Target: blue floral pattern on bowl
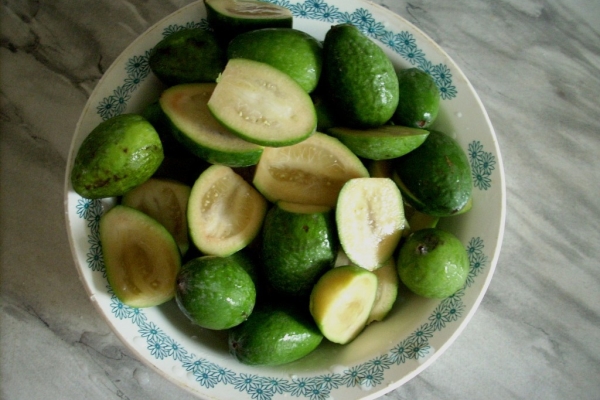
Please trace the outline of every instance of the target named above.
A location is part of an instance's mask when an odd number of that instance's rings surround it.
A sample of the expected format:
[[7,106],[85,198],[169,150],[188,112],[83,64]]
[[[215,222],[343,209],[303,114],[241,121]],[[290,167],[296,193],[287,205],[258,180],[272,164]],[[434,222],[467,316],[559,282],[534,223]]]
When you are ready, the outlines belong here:
[[[283,378],[236,372],[190,352],[147,318],[144,310],[127,306],[119,301],[106,281],[106,292],[111,296],[110,309],[115,319],[132,322],[151,356],[158,360],[170,359],[179,363],[184,370],[193,375],[199,386],[209,390],[219,385],[229,385],[250,398],[260,400],[270,400],[276,395],[294,396],[314,400],[324,400],[330,398],[337,389],[359,387],[365,389],[371,389],[384,384],[387,371],[393,366],[403,364],[410,360],[422,360],[434,351],[431,345],[432,338],[451,324],[456,324],[464,315],[466,307],[463,301],[465,290],[472,286],[490,261],[484,250],[484,241],[479,237],[472,237],[466,246],[470,263],[470,270],[464,288],[439,303],[423,324],[402,340],[390,347],[387,352],[361,364],[317,376]],[[442,99],[448,101],[457,97],[458,92],[453,82],[452,70],[445,64],[435,64],[428,60],[413,34],[407,31],[395,32],[388,30],[384,24],[376,20],[370,11],[361,7],[351,12],[345,12],[323,0],[307,0],[296,3],[285,0],[267,0],[291,10],[295,18],[304,18],[331,23],[352,23],[367,35],[393,50],[409,63],[430,74],[434,79],[441,93]],[[96,105],[96,112],[104,120],[123,113],[132,94],[151,73],[148,62],[150,49],[143,54],[134,56],[127,60],[125,67],[126,77],[121,85]],[[87,242],[89,246],[86,256],[87,267],[105,279],[106,274],[99,235],[99,221],[103,211],[102,201],[79,198],[76,205],[76,213],[86,224],[89,231]],[[493,154],[485,151],[480,141],[472,141],[468,146],[468,155],[475,187],[480,190],[488,190],[492,184],[491,177],[497,162]],[[162,32],[163,37],[186,28],[209,29],[207,21],[203,19],[199,22],[190,22],[184,25],[169,25]]]
[[[333,390],[344,387],[374,388],[384,382],[385,373],[391,366],[402,364],[412,359],[419,360],[430,354],[431,350],[430,341],[435,334],[461,318],[465,310],[465,306],[462,300],[466,289],[474,284],[476,278],[486,267],[488,258],[484,252],[484,241],[478,237],[472,237],[466,247],[470,263],[470,270],[464,287],[453,295],[441,301],[428,318],[428,322],[423,324],[387,352],[364,363],[347,368],[340,372],[335,372],[309,377],[302,377],[286,379],[242,373],[224,367],[191,353],[148,319],[142,309],[129,307],[121,302],[115,295],[110,286],[106,285],[107,292],[111,295],[111,310],[114,317],[120,320],[128,320],[136,326],[138,334],[145,340],[147,349],[153,357],[159,360],[170,358],[180,363],[183,369],[192,373],[200,386],[210,389],[218,385],[230,385],[254,399],[269,400],[276,394],[288,394],[295,397],[302,397],[312,400],[327,400]],[[101,201],[80,198],[76,207],[78,216],[87,222],[90,232],[88,236],[89,250],[87,255],[88,267],[106,277],[99,237],[99,228],[98,221],[103,212],[103,206]]]

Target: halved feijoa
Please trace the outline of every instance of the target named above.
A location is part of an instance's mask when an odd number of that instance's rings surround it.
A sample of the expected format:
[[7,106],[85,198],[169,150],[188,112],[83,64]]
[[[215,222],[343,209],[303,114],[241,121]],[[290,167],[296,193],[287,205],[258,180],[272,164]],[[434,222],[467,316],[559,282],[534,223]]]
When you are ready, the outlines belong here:
[[344,184],[350,179],[360,177],[368,177],[368,172],[360,159],[338,140],[322,133],[317,132],[301,143],[290,146],[275,148],[266,148],[257,166],[253,182],[256,188],[269,200],[273,202],[281,200],[291,202],[315,205],[335,206],[339,192]]
[[172,236],[163,225],[151,217],[133,208],[121,205],[117,205],[107,212],[101,217],[99,230],[104,262],[108,281],[117,298],[126,305],[133,307],[147,307],[159,305],[173,298],[175,291],[175,280],[181,265],[181,258],[178,246]]
[[285,7],[264,1],[252,0],[203,0],[206,8],[208,22],[211,27],[217,34],[222,43],[227,44],[233,38],[241,33],[257,29],[276,27],[291,28],[293,24],[293,17],[291,11]]
[[394,257],[390,257],[388,261],[383,264],[383,266],[373,271],[378,280],[378,285],[376,298],[367,321],[368,324],[374,321],[382,321],[390,312],[397,298],[398,293],[399,279]]
[[336,127],[328,129],[327,133],[337,138],[358,156],[372,160],[384,160],[397,158],[406,154],[418,147],[423,143],[429,134],[429,132],[425,130],[396,125],[386,125],[364,130],[341,127]]
[[349,259],[355,264],[365,269],[372,270],[379,268],[391,257],[400,240],[405,221],[401,194],[394,182],[388,178],[357,178],[347,182],[340,192],[336,209],[336,220],[341,245]]
[[230,353],[243,363],[249,365],[279,365],[295,361],[309,354],[321,343],[323,336],[308,313],[305,308],[296,307],[286,304],[259,306],[253,311],[248,320],[230,330],[228,341]]
[[378,283],[376,275],[372,272],[354,265],[346,265],[329,270],[318,280],[311,293],[309,307],[311,314],[320,330],[327,339],[335,343],[344,344],[354,339],[365,327],[376,297]]
[[208,102],[208,108],[215,118],[235,134],[243,139],[255,144],[274,147],[289,145],[303,141],[316,130],[316,113],[311,98],[297,82],[285,73],[265,63],[240,58],[229,60]]
[[393,178],[400,189],[405,200],[418,211],[434,216],[443,217],[455,215],[470,206],[473,185],[471,171],[467,156],[456,140],[444,133],[432,130],[423,144],[416,149],[394,161],[394,173]]
[[187,221],[187,206],[191,188],[184,184],[173,180],[152,178],[124,195],[122,199],[121,203],[126,206],[132,207],[141,211],[155,219],[160,223],[170,232],[177,243],[183,256],[189,248],[188,228]]
[[232,257],[200,256],[185,263],[177,277],[176,286],[176,302],[183,313],[194,323],[204,328],[216,330],[227,329],[238,325],[247,319],[253,311],[256,300],[256,289],[250,275],[246,271],[237,258]]
[[170,122],[172,132],[176,139],[197,156],[213,164],[220,164],[235,167],[243,167],[257,164],[263,150],[261,146],[248,142],[233,134],[213,117],[207,106],[209,100],[215,88],[216,83],[200,83],[198,84],[186,84],[173,86],[165,90],[160,96],[160,105]]
[[251,185],[229,167],[220,165],[213,165],[203,172],[193,186],[188,205],[188,223],[191,239],[198,249],[205,254],[221,256],[228,256],[240,250],[249,244],[259,232],[267,207],[267,202]]

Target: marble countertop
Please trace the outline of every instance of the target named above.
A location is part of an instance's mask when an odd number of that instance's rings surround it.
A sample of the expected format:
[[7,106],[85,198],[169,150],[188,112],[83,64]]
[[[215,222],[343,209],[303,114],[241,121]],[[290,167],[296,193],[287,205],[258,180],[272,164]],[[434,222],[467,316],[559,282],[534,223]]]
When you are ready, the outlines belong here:
[[[600,391],[600,229],[596,226],[600,213],[600,106],[600,2],[593,0],[459,0],[443,2],[432,0],[377,0],[381,4],[404,17],[435,39],[466,73],[486,107],[500,143],[507,181],[507,216],[504,243],[494,277],[477,313],[453,345],[422,373],[383,399],[599,399]],[[103,73],[124,48],[151,25],[191,0],[4,0],[1,5],[0,81],[1,85],[0,182],[1,229],[0,399],[190,399],[195,398],[137,360],[105,323],[88,298],[72,261],[64,220],[63,185],[70,142],[82,108]]]

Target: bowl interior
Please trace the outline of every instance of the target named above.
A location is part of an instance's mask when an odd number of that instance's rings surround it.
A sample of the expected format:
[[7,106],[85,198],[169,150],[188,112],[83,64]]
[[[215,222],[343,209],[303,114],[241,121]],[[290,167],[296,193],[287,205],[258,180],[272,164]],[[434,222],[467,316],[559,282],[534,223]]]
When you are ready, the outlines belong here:
[[115,203],[115,199],[90,200],[79,197],[70,186],[70,172],[76,152],[86,135],[101,121],[124,112],[138,112],[157,98],[164,88],[152,74],[147,63],[149,50],[168,34],[186,27],[207,27],[204,5],[201,1],[183,8],[153,26],[126,49],[103,76],[84,108],[72,142],[65,183],[65,207],[69,236],[76,265],[89,296],[117,335],[142,359],[177,384],[205,397],[224,399],[254,398],[260,391],[262,398],[283,398],[291,395],[310,398],[334,397],[349,399],[376,396],[393,389],[414,376],[437,358],[457,336],[476,310],[492,277],[500,247],[504,225],[505,187],[500,153],[494,132],[483,106],[468,80],[446,53],[422,32],[400,17],[381,7],[362,1],[330,0],[326,1],[284,2],[294,13],[294,26],[322,40],[332,24],[352,21],[383,48],[397,68],[417,67],[427,71],[435,78],[442,95],[441,110],[434,127],[455,137],[468,155],[474,177],[473,208],[468,213],[441,221],[440,226],[456,234],[466,247],[470,257],[471,269],[466,286],[452,297],[440,301],[421,298],[401,287],[397,303],[385,321],[369,325],[359,337],[345,346],[324,342],[315,352],[296,362],[275,368],[245,366],[234,360],[227,352],[226,333],[204,330],[192,325],[177,308],[173,301],[156,308],[136,309],[123,305],[113,294],[106,280],[98,234],[98,221],[103,212]]

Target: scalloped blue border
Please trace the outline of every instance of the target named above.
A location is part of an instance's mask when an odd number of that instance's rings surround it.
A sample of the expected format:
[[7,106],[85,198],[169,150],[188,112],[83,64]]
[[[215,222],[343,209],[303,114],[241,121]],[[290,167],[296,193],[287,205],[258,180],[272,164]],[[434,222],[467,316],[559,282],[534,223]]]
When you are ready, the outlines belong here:
[[[369,389],[376,387],[384,382],[385,371],[393,365],[400,365],[411,359],[422,359],[432,351],[429,342],[436,332],[443,330],[447,325],[460,319],[465,311],[465,306],[462,300],[466,289],[475,283],[475,279],[485,268],[489,260],[483,251],[484,243],[480,237],[472,237],[466,248],[470,263],[470,270],[464,287],[453,295],[441,301],[428,318],[428,322],[423,324],[410,335],[385,353],[362,364],[348,368],[339,373],[331,373],[310,377],[302,377],[286,379],[239,373],[214,363],[189,352],[152,322],[149,322],[143,310],[125,305],[116,296],[107,283],[107,291],[111,296],[111,312],[116,319],[123,320],[129,319],[137,328],[139,335],[146,340],[147,349],[154,358],[161,360],[168,358],[179,361],[185,370],[192,373],[200,386],[210,389],[220,384],[231,385],[236,389],[249,395],[252,399],[269,400],[276,394],[287,394],[312,400],[327,400],[332,391],[341,387],[357,387]],[[76,214],[86,222],[91,231],[87,238],[90,246],[87,256],[88,267],[106,277],[99,235],[99,220],[103,212],[103,207],[101,201],[80,198],[76,206]]]

